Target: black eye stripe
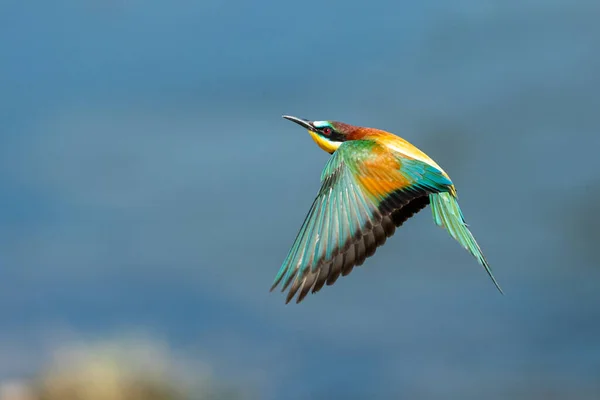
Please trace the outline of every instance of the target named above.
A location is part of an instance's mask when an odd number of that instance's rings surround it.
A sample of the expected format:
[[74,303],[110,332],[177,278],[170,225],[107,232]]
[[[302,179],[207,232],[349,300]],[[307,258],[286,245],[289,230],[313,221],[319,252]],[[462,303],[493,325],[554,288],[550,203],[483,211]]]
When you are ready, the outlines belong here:
[[345,141],[345,136],[334,129],[330,126],[326,126],[324,127],[319,129],[319,133],[323,136],[325,137],[329,140],[335,142],[341,142]]

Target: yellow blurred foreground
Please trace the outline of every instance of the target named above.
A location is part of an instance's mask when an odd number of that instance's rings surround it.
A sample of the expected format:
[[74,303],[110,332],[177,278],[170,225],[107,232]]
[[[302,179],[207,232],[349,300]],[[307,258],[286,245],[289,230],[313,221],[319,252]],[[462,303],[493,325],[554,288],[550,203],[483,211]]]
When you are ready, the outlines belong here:
[[72,345],[57,350],[51,360],[38,376],[28,381],[3,382],[0,386],[0,400],[199,400],[234,399],[240,397],[214,388],[207,367],[201,366],[180,368],[174,361],[172,356],[163,347],[139,339],[123,342],[105,342],[92,345]]

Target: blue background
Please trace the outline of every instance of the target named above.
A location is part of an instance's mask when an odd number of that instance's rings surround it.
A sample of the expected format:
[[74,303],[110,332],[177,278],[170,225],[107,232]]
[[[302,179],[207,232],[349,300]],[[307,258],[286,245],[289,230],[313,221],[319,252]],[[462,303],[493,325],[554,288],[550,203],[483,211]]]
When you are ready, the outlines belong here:
[[[239,387],[260,399],[395,398],[471,399],[589,399],[600,397],[600,264],[598,257],[600,210],[600,102],[599,1],[502,0],[333,2],[92,0],[4,1],[0,12],[0,379],[10,379],[33,375],[56,348],[71,341],[118,337],[135,332],[162,342],[182,365],[205,364],[216,380]],[[450,174],[458,188],[463,212],[507,295],[500,297],[480,266],[443,231],[433,224],[429,207],[405,224],[364,266],[298,305],[284,305],[284,295],[267,291],[319,187],[319,175],[328,157],[301,128],[280,118],[281,113],[382,128],[402,136],[429,154]]]

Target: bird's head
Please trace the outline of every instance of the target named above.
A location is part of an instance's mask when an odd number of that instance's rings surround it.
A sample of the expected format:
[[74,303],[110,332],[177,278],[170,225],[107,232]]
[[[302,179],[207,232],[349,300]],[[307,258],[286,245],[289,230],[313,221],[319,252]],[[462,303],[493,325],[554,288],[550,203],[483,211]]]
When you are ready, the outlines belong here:
[[334,121],[311,121],[306,119],[284,115],[283,118],[294,122],[308,130],[311,136],[321,149],[331,154],[336,151],[339,146],[345,141],[354,139],[355,134],[359,128],[345,123]]

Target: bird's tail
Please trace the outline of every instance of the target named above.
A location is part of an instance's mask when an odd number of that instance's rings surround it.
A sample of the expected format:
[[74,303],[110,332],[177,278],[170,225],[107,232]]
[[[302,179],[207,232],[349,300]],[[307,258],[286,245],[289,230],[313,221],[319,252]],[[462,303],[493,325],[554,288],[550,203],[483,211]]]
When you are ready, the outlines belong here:
[[453,238],[457,241],[478,260],[479,263],[483,266],[497,288],[502,294],[503,292],[493,275],[490,267],[474,237],[468,228],[459,205],[455,196],[447,192],[430,194],[430,201],[434,220],[437,225],[446,229]]

